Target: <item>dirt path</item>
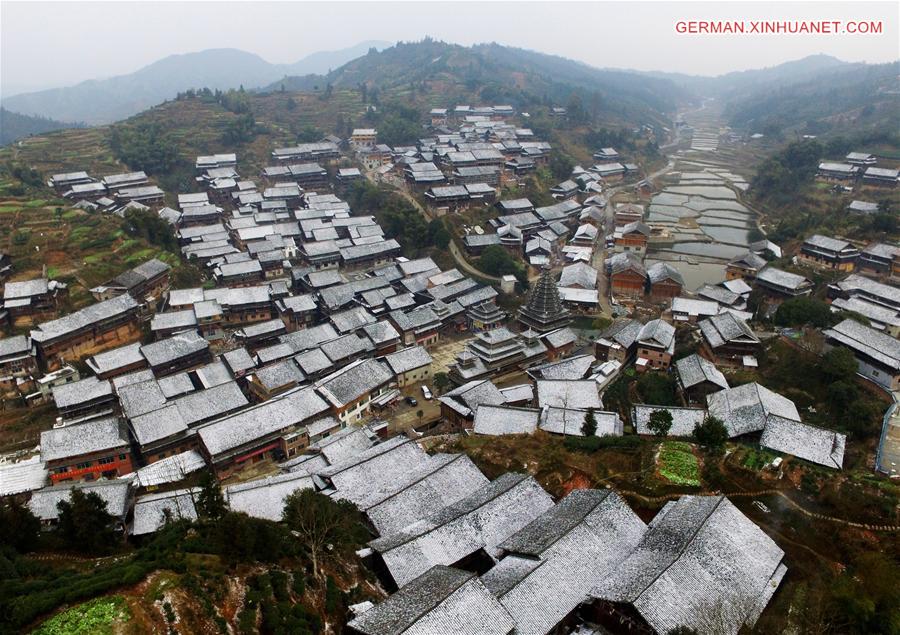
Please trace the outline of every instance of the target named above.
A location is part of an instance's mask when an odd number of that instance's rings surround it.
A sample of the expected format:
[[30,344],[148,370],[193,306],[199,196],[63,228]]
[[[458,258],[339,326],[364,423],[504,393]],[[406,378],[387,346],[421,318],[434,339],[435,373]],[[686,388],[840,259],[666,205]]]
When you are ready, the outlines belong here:
[[[730,493],[716,492],[698,492],[698,495],[723,495],[730,498],[739,497],[757,497],[770,495],[779,496],[799,512],[810,518],[831,522],[858,529],[873,531],[900,532],[900,526],[894,525],[874,525],[866,523],[862,523],[811,512],[806,509],[786,494],[783,490],[772,489],[749,492],[734,492]],[[648,497],[636,492],[625,490],[616,490],[619,494],[637,499],[647,504],[657,504],[680,498],[684,494],[672,494],[656,497]]]

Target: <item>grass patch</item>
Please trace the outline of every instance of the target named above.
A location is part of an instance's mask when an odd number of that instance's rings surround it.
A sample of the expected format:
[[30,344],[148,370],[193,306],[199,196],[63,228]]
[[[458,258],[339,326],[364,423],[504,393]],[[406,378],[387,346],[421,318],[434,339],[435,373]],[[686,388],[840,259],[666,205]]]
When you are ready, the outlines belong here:
[[754,471],[758,471],[762,469],[772,462],[772,460],[777,456],[765,451],[750,447],[747,447],[741,461],[741,465],[746,468]]
[[108,596],[95,599],[67,610],[48,620],[32,633],[36,635],[88,635],[113,633],[113,625],[118,622],[123,622],[130,617],[130,612],[122,596]]
[[697,458],[693,453],[689,443],[676,441],[666,441],[661,444],[658,459],[659,470],[661,475],[673,484],[696,487],[700,486],[700,472]]

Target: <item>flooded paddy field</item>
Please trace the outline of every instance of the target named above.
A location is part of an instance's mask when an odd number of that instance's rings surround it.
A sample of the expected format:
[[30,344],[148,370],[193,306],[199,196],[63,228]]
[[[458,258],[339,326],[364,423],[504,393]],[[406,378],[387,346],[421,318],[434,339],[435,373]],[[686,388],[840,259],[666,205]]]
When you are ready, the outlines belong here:
[[693,127],[690,147],[673,154],[674,166],[664,181],[668,184],[650,199],[645,220],[655,231],[649,247],[645,264],[649,266],[660,261],[667,262],[679,270],[689,290],[695,290],[704,284],[716,284],[725,279],[725,264],[748,250],[751,233],[757,226],[756,214],[739,200],[739,195],[748,188],[747,178],[740,173],[744,167],[736,158],[734,145],[724,139],[716,117],[711,113],[700,111],[695,121],[687,120]]

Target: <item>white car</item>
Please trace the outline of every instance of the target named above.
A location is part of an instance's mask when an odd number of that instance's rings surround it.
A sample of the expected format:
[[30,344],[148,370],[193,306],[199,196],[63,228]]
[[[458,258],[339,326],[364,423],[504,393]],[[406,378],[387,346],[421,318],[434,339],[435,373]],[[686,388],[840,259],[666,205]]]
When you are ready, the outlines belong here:
[[425,399],[427,400],[431,400],[433,396],[430,390],[427,386],[423,385],[421,387],[422,393]]

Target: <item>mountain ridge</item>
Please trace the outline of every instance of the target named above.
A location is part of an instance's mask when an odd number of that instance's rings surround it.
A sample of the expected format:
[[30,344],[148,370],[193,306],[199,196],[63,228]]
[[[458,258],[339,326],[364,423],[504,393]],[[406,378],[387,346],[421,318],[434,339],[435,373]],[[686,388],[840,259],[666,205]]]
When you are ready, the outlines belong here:
[[4,108],[25,115],[49,118],[63,122],[79,121],[94,125],[108,123],[126,118],[174,97],[179,92],[193,88],[207,87],[222,90],[239,87],[254,88],[276,81],[281,77],[299,72],[321,72],[340,65],[369,50],[389,43],[376,41],[366,41],[345,49],[315,52],[291,64],[272,64],[256,54],[232,48],[207,49],[202,51],[167,56],[128,74],[102,79],[87,80],[74,85],[15,95],[1,100]]

